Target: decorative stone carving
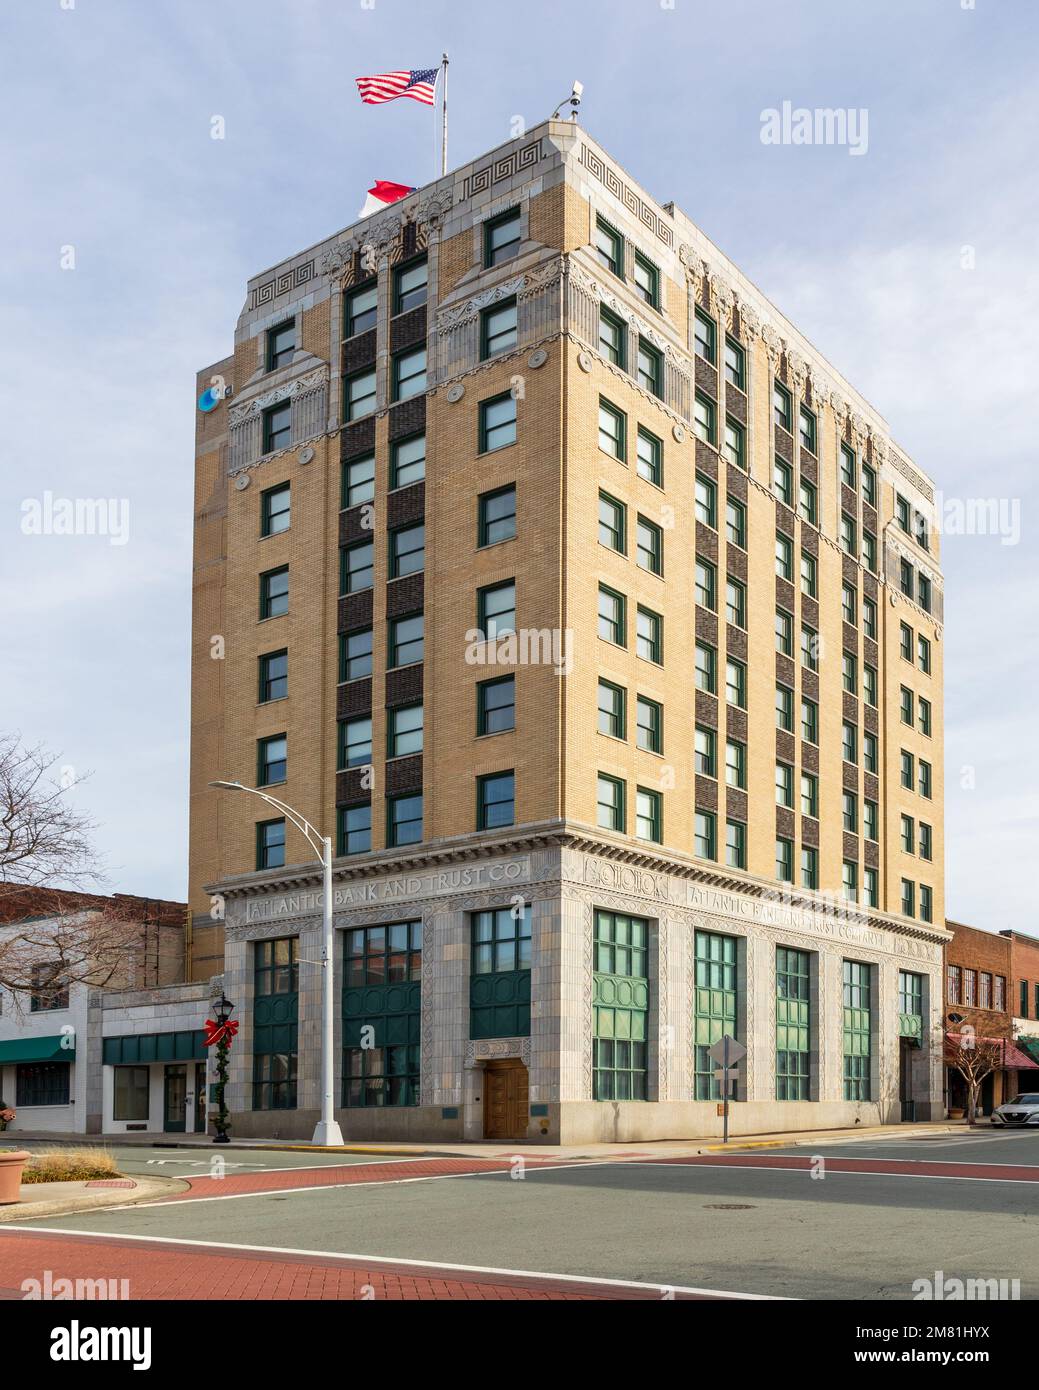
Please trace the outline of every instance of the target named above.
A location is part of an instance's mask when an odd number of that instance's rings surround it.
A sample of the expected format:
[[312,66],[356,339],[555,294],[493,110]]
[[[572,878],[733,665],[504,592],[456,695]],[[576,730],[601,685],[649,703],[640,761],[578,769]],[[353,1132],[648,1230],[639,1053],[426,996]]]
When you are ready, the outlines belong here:
[[228,421],[230,428],[249,418],[260,414],[269,407],[282,401],[299,397],[310,391],[321,388],[327,380],[327,370],[320,369],[254,397],[250,400],[231,407],[228,412]]

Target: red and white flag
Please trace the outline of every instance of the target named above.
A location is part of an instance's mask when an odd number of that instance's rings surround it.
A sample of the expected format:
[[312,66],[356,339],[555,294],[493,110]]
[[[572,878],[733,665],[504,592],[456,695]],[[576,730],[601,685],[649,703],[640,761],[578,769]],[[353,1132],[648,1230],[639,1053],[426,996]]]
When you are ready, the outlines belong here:
[[366,217],[403,198],[415,191],[414,187],[402,185],[391,181],[377,180],[368,191],[365,203],[359,213],[360,218]]

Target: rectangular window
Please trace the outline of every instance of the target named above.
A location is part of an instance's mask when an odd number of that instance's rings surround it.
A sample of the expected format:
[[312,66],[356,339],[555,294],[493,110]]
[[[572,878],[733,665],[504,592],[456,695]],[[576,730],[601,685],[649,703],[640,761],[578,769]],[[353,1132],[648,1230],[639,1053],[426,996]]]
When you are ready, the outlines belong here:
[[743,348],[730,338],[726,338],[725,347],[725,374],[727,383],[742,391],[746,390],[745,356]]
[[857,805],[858,801],[857,794],[851,791],[845,790],[842,794],[842,815],[843,829],[850,833],[858,833]]
[[597,824],[602,828],[622,833],[625,831],[625,786],[624,781],[599,773],[597,788]]
[[626,365],[626,328],[621,319],[604,308],[600,308],[599,331],[599,352],[604,359],[624,369]]
[[930,674],[931,670],[931,645],[929,640],[925,638],[922,634],[918,634],[917,640],[918,656],[918,665],[920,670],[926,674]]
[[374,328],[377,322],[378,306],[377,282],[373,280],[368,283],[358,287],[348,293],[345,298],[345,338],[351,338]]
[[901,786],[910,791],[914,789],[915,783],[915,762],[913,753],[903,749],[900,754],[900,768]]
[[479,408],[479,453],[487,453],[514,444],[517,437],[517,420],[516,401],[510,393],[505,393],[481,402]]
[[842,726],[842,756],[845,761],[853,764],[857,762],[857,744],[858,734],[857,725],[845,720]]
[[348,681],[373,675],[373,630],[369,628],[340,636],[340,652],[339,677],[341,681]]
[[113,1069],[114,1094],[113,1099],[113,1119],[119,1121],[145,1121],[149,1120],[150,1080],[150,1067],[118,1066]]
[[793,732],[793,690],[781,684],[776,685],[776,727],[784,731]]
[[744,549],[746,548],[746,508],[743,503],[731,498],[726,501],[726,537],[728,542]]
[[740,628],[746,628],[746,586],[740,581],[729,575],[726,585],[726,621]]
[[744,427],[738,422],[728,416],[726,417],[722,452],[727,461],[742,469],[746,470],[746,439]]
[[634,251],[633,277],[635,292],[648,304],[655,309],[659,306],[659,273],[657,267],[640,253]]
[[514,298],[482,311],[480,319],[481,347],[481,360],[485,360],[498,354],[515,348],[518,341],[518,319],[517,302]]
[[777,456],[774,461],[773,474],[773,484],[775,493],[782,502],[788,506],[792,506],[793,484],[793,474],[791,466]]
[[417,614],[391,620],[389,626],[388,669],[393,669],[422,662],[424,658],[424,614]]
[[863,665],[863,694],[866,704],[874,708],[878,706],[878,674],[876,668],[869,665]]
[[425,528],[423,524],[419,524],[390,532],[390,578],[397,578],[424,571]]
[[814,484],[807,480],[802,479],[799,485],[799,509],[801,518],[813,525],[817,524],[817,490]]
[[901,722],[911,727],[914,723],[914,696],[913,691],[905,686],[900,686],[900,716]]
[[926,736],[931,736],[932,729],[931,702],[921,696],[918,702],[918,727],[920,732]]
[[426,434],[418,434],[391,444],[391,489],[397,489],[424,480],[426,459]]
[[346,855],[371,852],[371,803],[338,808],[337,831],[338,854]]
[[900,654],[903,659],[911,663],[913,662],[913,633],[911,628],[904,622],[900,624]]
[[377,375],[375,369],[365,369],[346,378],[344,382],[344,421],[349,422],[368,416],[373,413],[376,407],[377,395]]
[[983,1009],[990,1010],[992,1006],[992,975],[988,972],[981,972],[979,979],[979,1007]]
[[864,501],[869,505],[875,507],[877,498],[876,485],[876,474],[873,468],[864,463],[861,470],[861,488]]
[[933,857],[932,827],[924,822],[918,822],[918,852],[921,859],[927,861],[931,861]]
[[395,355],[392,360],[393,401],[401,401],[410,399],[425,392],[427,386],[426,349],[423,345]]
[[290,525],[291,515],[290,496],[291,486],[287,483],[264,491],[261,495],[261,536],[265,537],[286,531]]
[[513,825],[515,821],[515,774],[511,771],[477,777],[477,830],[493,829]]
[[626,461],[626,415],[604,399],[600,397],[599,408],[598,439],[600,449],[622,462]]
[[372,758],[372,720],[370,716],[338,722],[339,736],[338,770],[369,765]]
[[374,545],[372,541],[365,541],[340,549],[341,564],[340,569],[340,594],[344,595],[373,588],[374,578]]
[[[349,1108],[379,1108],[418,1105],[420,1088],[419,991],[421,976],[421,922],[402,922],[383,926],[352,929],[345,933],[344,950],[342,1104]],[[362,1036],[367,1027],[373,1036]]]
[[932,772],[930,763],[919,758],[918,763],[918,789],[921,796],[928,799],[932,797]]
[[862,602],[863,624],[863,631],[865,636],[873,640],[877,639],[877,606],[874,600],[864,595]]
[[391,797],[388,801],[388,829],[387,842],[390,847],[396,847],[421,842],[423,830],[423,798],[420,794]]
[[716,406],[714,401],[702,392],[696,391],[694,399],[693,421],[692,422],[694,434],[702,440],[713,445],[716,439]]
[[660,396],[663,390],[663,360],[660,352],[641,337],[638,339],[636,380],[642,388],[653,395]]
[[258,786],[272,785],[287,781],[287,735],[280,734],[258,740]]
[[662,471],[663,447],[661,440],[639,426],[637,433],[637,473],[643,478],[659,487],[663,485]]
[[601,679],[598,683],[598,732],[608,736],[622,740],[626,738],[626,691],[621,687]]
[[778,946],[776,955],[776,1099],[782,1101],[804,1101],[810,1098],[811,1031],[810,1000],[810,959],[808,953]]
[[617,276],[623,279],[623,240],[620,233],[599,217],[596,224],[595,245],[596,256],[600,264]]
[[903,851],[910,854],[914,853],[915,833],[914,835],[915,823],[912,817],[902,813],[901,818],[901,843]]
[[793,804],[793,766],[777,761],[775,768],[775,793],[776,805],[792,808]]
[[801,447],[813,454],[816,452],[816,417],[808,408],[802,405],[799,410],[799,434]]
[[694,506],[696,521],[716,530],[717,522],[717,490],[713,481],[704,475],[697,473],[695,477],[694,490]]
[[698,811],[694,817],[694,837],[693,852],[696,857],[711,861],[716,860],[716,821],[714,813]]
[[816,848],[804,846],[801,851],[801,887],[813,889],[818,889],[818,852]]
[[921,920],[928,923],[933,922],[933,893],[931,887],[924,884],[919,884],[919,915]]
[[793,656],[793,618],[791,614],[782,609],[777,609],[775,615],[775,640],[777,652],[787,656]]
[[638,787],[636,793],[635,834],[637,838],[654,843],[662,843],[662,794],[654,790]]
[[295,319],[290,319],[267,331],[266,343],[266,366],[268,372],[275,370],[291,362],[296,346]]
[[781,532],[777,532],[775,542],[775,563],[776,573],[780,578],[791,581],[793,576],[793,544],[790,538]]
[[421,306],[427,302],[428,280],[428,268],[427,261],[425,257],[398,268],[394,271],[394,314],[400,314]]
[[279,651],[261,655],[259,659],[259,703],[266,703],[288,697],[288,654],[286,648]]
[[663,638],[663,618],[658,614],[639,605],[636,616],[636,652],[638,657],[662,666],[663,658],[662,642]]
[[857,659],[855,655],[845,651],[842,655],[842,684],[845,691],[853,695],[857,694]]
[[843,1096],[846,1101],[860,1102],[871,1100],[871,1011],[872,1005],[871,968],[868,964],[845,960],[843,964]]
[[877,569],[877,545],[875,535],[869,531],[864,529],[862,535],[862,548],[861,557],[863,566],[870,571],[875,573]]
[[598,606],[598,634],[600,638],[622,647],[626,646],[626,601],[624,596],[600,584]]
[[658,576],[662,574],[663,564],[663,533],[661,528],[640,514],[637,518],[636,539],[636,559],[639,567]]
[[775,844],[776,879],[782,882],[793,882],[793,841],[784,837],[777,837]]
[[846,444],[842,444],[840,454],[840,474],[842,483],[853,490],[856,486],[856,456],[853,450]]
[[648,968],[648,921],[600,910],[595,913],[593,996],[593,1095],[596,1100],[645,1100],[647,1095],[647,1046],[649,991]]
[[801,705],[801,735],[804,740],[814,744],[818,744],[818,707],[816,702],[806,698],[802,698]]
[[387,712],[388,757],[393,758],[413,755],[423,752],[423,704],[418,704],[392,708]]
[[815,598],[817,594],[817,566],[815,557],[804,551],[801,556],[800,566],[801,578],[801,591],[807,596]]
[[863,890],[862,901],[865,906],[875,908],[879,907],[879,877],[877,868],[866,867],[863,872]]
[[512,539],[517,535],[516,510],[516,489],[514,484],[482,495],[478,498],[478,546],[483,547]]
[[489,268],[516,257],[519,253],[521,242],[521,216],[519,208],[514,208],[484,223],[484,267]]
[[340,503],[341,509],[346,509],[365,503],[373,502],[375,495],[375,455],[362,457],[343,462],[341,474],[341,492]]
[[792,433],[792,402],[790,394],[784,387],[777,382],[773,383],[773,413],[775,425],[784,429]]
[[267,454],[290,447],[291,443],[291,403],[287,401],[271,407],[263,412],[263,453]]
[[662,706],[658,703],[640,695],[637,699],[637,745],[642,750],[658,754],[662,754]]
[[282,867],[285,863],[285,820],[281,818],[257,823],[257,870]]
[[16,1066],[16,1106],[23,1107],[66,1105],[70,1104],[70,1064],[66,1062],[48,1062],[44,1063],[23,1063]]
[[746,668],[745,664],[734,659],[726,659],[726,702],[738,708],[746,709]]
[[694,316],[694,347],[696,354],[713,364],[716,358],[716,323],[703,310],[696,308]]
[[818,814],[818,780],[815,774],[802,772],[800,777],[801,795],[801,813],[810,817],[817,818]]
[[716,570],[714,565],[709,561],[697,556],[695,562],[694,594],[696,603],[712,611],[716,610]]
[[856,624],[857,610],[857,589],[845,581],[842,585],[842,615],[843,621],[851,625]]
[[912,881],[904,878],[901,881],[901,911],[904,916],[915,917],[915,886]]
[[[474,976],[530,971],[532,959],[532,925],[530,905],[524,904],[518,911],[508,907],[473,913],[471,919],[471,971]],[[525,1027],[518,1030],[515,1026],[502,1033],[480,1033],[475,1036],[508,1036],[529,1031],[529,1006],[524,1021]]]
[[847,513],[842,512],[840,523],[840,540],[842,549],[848,554],[854,557],[857,552],[856,538],[857,534],[856,520]]
[[[698,1101],[716,1101],[722,1098],[721,1084],[714,1077],[720,1065],[710,1054],[710,1048],[724,1036],[737,1037],[738,974],[736,937],[698,931],[695,935],[694,1034],[694,1096]],[[739,822],[730,822],[730,826],[738,826]]]
[[477,684],[477,734],[481,736],[508,731],[515,728],[515,676],[509,676],[482,682]]
[[903,531],[907,535],[911,534],[911,511],[909,502],[906,498],[896,493],[896,519],[898,525]]
[[484,587],[478,590],[477,625],[485,640],[492,641],[504,634],[515,632],[516,604],[516,588],[515,581],[507,581],[497,585]]
[[726,865],[731,868],[746,869],[746,826],[744,822],[733,820],[726,820]]
[[716,687],[716,662],[717,658],[715,648],[697,641],[695,648],[695,682],[696,688],[714,694]]
[[70,1000],[69,989],[62,976],[60,963],[47,964],[39,963],[32,967],[33,989],[30,996],[30,1012],[44,1012],[68,1009]]
[[740,789],[746,789],[746,745],[738,740],[728,739],[726,743],[726,785]]
[[695,749],[695,770],[698,775],[716,777],[716,735],[714,730],[708,727],[697,725],[695,729],[694,745]]
[[863,810],[863,833],[868,840],[879,841],[879,810],[877,801],[865,799]]
[[948,965],[947,970],[947,983],[946,987],[948,1002],[954,1004],[962,1003],[961,990],[962,972],[959,966]]
[[[1006,981],[1005,977],[999,976],[994,977],[994,1002],[993,1006],[996,1011],[1003,1012],[1006,1007]],[[1037,1001],[1036,1017],[1039,1018],[1039,996],[1037,996]]]

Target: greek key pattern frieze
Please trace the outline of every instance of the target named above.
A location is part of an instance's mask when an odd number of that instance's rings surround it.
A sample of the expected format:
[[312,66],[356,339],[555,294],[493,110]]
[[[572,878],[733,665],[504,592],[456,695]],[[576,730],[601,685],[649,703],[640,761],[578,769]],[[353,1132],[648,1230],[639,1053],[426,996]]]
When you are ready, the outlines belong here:
[[492,189],[496,185],[521,173],[535,168],[542,160],[542,142],[540,138],[519,149],[511,151],[465,177],[462,182],[461,197],[463,201]]
[[251,297],[250,308],[254,309],[273,302],[274,300],[301,288],[313,280],[315,273],[315,263],[312,259],[293,267],[278,271],[275,276],[254,289]]
[[672,228],[650,203],[641,198],[597,153],[582,141],[580,161],[586,169],[644,225],[652,231],[664,245],[674,248],[674,233]]

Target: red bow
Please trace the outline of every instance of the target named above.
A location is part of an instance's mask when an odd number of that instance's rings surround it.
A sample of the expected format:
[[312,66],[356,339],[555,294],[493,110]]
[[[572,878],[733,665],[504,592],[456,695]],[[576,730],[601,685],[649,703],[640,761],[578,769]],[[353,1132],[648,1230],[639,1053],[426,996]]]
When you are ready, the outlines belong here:
[[225,1024],[220,1024],[213,1020],[206,1020],[204,1025],[206,1032],[204,1040],[206,1048],[226,1038],[230,1042],[238,1032],[239,1022],[235,1020],[228,1020]]

